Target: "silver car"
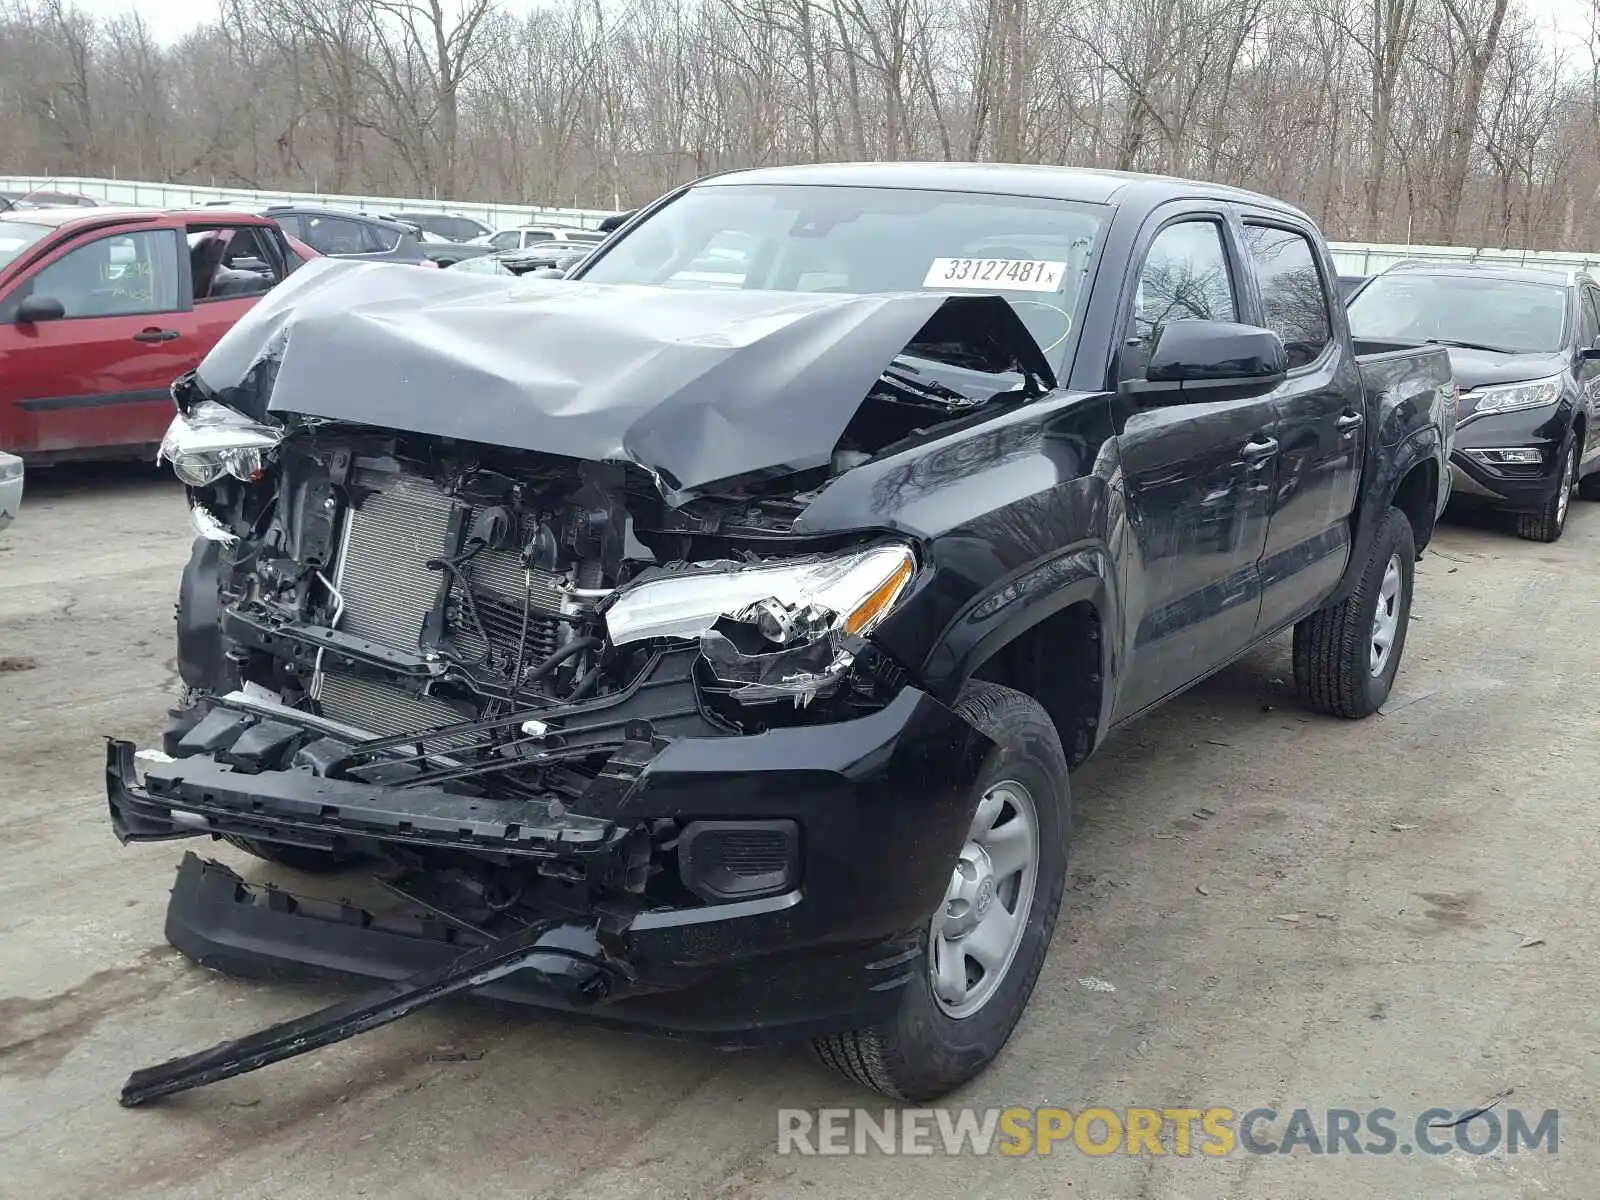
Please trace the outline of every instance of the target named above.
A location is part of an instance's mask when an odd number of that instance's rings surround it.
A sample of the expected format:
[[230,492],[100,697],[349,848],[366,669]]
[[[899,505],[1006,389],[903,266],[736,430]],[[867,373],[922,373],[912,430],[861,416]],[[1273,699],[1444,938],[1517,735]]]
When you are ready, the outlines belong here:
[[24,465],[20,457],[0,451],[0,531],[9,526],[19,512],[22,498],[24,479]]

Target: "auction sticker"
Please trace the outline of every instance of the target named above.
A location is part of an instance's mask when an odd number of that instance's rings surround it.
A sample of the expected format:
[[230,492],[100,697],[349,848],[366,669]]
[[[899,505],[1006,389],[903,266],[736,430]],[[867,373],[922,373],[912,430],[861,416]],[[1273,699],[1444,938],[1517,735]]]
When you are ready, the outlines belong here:
[[923,282],[925,288],[969,289],[1050,293],[1058,291],[1069,264],[1056,261],[984,258],[936,258],[932,263]]

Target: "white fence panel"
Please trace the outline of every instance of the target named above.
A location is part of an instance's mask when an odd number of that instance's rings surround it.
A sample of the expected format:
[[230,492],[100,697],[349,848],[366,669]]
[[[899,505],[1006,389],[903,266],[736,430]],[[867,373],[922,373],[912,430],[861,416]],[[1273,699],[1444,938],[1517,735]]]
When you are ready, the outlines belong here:
[[557,206],[463,203],[396,197],[352,196],[302,191],[253,191],[247,189],[76,177],[40,177],[0,176],[0,191],[23,192],[39,189],[77,193],[108,203],[163,209],[202,207],[216,201],[254,204],[298,202],[324,204],[375,213],[402,211],[449,212],[476,218],[498,230],[543,219],[592,228],[611,212]]
[[1528,251],[1508,249],[1437,246],[1408,246],[1337,242],[1330,242],[1330,251],[1340,272],[1355,275],[1371,275],[1402,261],[1417,260],[1490,263],[1509,266],[1557,270],[1576,270],[1600,267],[1600,252],[1590,253],[1578,251]]

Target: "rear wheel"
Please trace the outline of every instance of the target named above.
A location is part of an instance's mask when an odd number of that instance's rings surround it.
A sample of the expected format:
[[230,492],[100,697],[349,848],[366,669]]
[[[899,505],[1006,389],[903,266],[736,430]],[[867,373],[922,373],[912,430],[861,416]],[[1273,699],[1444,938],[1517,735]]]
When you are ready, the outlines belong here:
[[1067,762],[1054,726],[1040,704],[1024,694],[995,684],[974,681],[963,693],[955,709],[996,743],[973,789],[974,816],[941,906],[923,933],[924,966],[902,990],[899,1011],[883,1025],[817,1039],[813,1048],[821,1061],[854,1081],[902,1101],[923,1102],[942,1096],[980,1073],[994,1060],[1018,1023],[1038,978],[1054,927],[1065,883],[1070,825],[1070,796]]
[[1546,543],[1553,543],[1561,537],[1570,506],[1571,497],[1577,478],[1577,448],[1575,439],[1569,439],[1562,461],[1560,478],[1554,493],[1538,511],[1517,515],[1517,533],[1521,538]]
[[1293,644],[1294,674],[1301,703],[1318,712],[1350,719],[1364,718],[1377,710],[1387,698],[1400,663],[1408,627],[1415,557],[1414,534],[1409,521],[1400,510],[1390,507],[1375,533],[1360,580],[1349,596],[1337,604],[1311,614],[1295,626]]

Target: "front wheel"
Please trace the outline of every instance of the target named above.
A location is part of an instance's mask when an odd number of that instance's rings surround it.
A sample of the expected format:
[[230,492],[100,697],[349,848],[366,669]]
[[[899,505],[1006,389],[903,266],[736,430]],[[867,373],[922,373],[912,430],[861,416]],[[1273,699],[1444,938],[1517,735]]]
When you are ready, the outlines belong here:
[[1374,713],[1387,698],[1400,663],[1409,623],[1415,560],[1414,534],[1408,518],[1396,508],[1388,509],[1373,537],[1357,587],[1343,601],[1309,615],[1295,626],[1293,642],[1294,673],[1300,701],[1313,711],[1349,719],[1361,719]]
[[1552,544],[1561,537],[1570,506],[1571,495],[1577,481],[1577,447],[1575,438],[1570,438],[1563,456],[1561,469],[1555,492],[1538,511],[1517,515],[1517,533],[1523,539]]
[[940,908],[922,933],[923,967],[902,990],[898,1012],[881,1026],[820,1038],[813,1045],[819,1060],[850,1079],[896,1099],[918,1103],[939,1098],[980,1073],[994,1060],[1018,1023],[1037,980],[1051,939],[1065,883],[1071,817],[1068,766],[1054,725],[1038,702],[1021,693],[992,683],[973,682],[963,693],[954,709],[995,742],[970,796],[974,816]]

